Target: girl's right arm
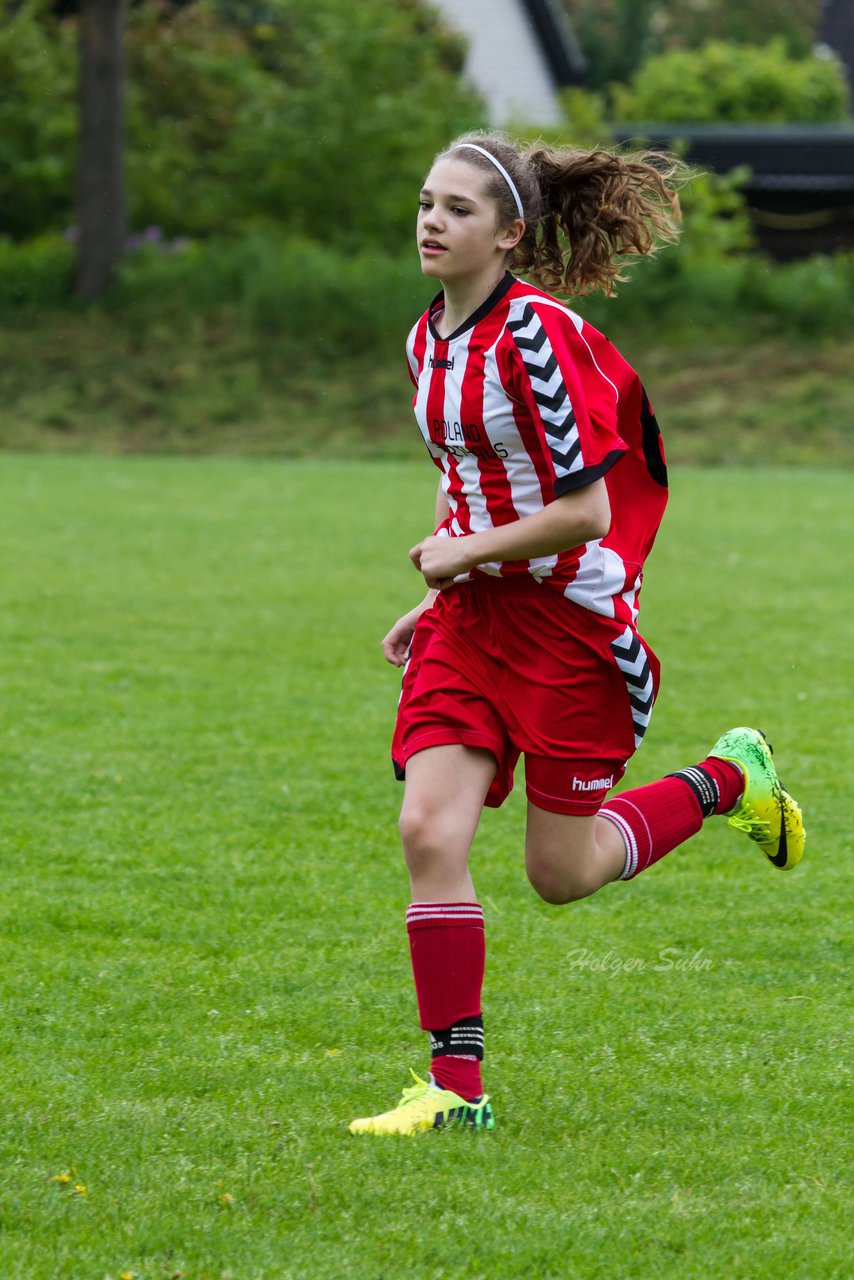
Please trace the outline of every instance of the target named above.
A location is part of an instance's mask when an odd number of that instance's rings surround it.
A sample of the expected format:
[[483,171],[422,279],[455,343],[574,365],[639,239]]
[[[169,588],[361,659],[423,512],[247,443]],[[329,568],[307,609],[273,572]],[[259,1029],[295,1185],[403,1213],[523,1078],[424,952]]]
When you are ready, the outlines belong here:
[[[430,589],[421,602],[397,621],[382,641],[383,654],[387,661],[393,665],[400,667],[405,664],[417,621],[421,615],[432,606],[439,593],[437,589]],[[434,528],[438,529],[445,521],[449,514],[449,507],[440,483],[437,493],[435,507],[435,521]]]

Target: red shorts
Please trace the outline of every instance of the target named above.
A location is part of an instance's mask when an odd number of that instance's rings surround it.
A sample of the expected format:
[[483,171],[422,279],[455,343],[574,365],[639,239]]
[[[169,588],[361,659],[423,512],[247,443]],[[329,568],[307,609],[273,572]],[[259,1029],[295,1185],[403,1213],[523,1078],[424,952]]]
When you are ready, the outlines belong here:
[[631,627],[594,613],[531,582],[520,584],[488,579],[459,585],[442,592],[433,607],[419,618],[405,672],[392,748],[396,772],[402,779],[408,758],[427,747],[456,744],[486,749],[495,756],[498,768],[485,803],[497,808],[511,791],[515,764],[524,752],[527,797],[540,808],[558,813],[589,815],[598,811],[609,789],[618,782],[646,729],[659,682],[659,661]]

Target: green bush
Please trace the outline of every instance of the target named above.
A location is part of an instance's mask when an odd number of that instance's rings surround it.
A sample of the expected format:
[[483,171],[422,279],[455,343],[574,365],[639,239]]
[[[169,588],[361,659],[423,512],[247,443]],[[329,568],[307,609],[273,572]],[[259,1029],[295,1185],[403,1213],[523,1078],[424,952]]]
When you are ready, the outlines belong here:
[[242,193],[229,168],[241,113],[256,102],[262,111],[281,94],[281,87],[256,66],[239,33],[226,27],[207,3],[196,3],[174,13],[159,5],[143,5],[132,9],[128,42],[126,166],[131,226],[157,225],[170,234],[202,234],[227,227],[240,217]]
[[280,341],[289,354],[297,351],[310,362],[335,354],[345,358],[370,352],[386,354],[401,348],[403,337],[435,289],[435,283],[423,280],[415,253],[401,257],[365,252],[355,254],[333,253],[324,245],[256,232],[237,238],[219,238],[193,244],[180,253],[165,253],[154,244],[124,259],[117,283],[102,305],[130,318],[137,327],[168,316],[203,314],[226,308],[237,315],[248,332]]
[[742,265],[741,289],[736,303],[740,310],[773,316],[778,327],[806,336],[813,335],[840,336],[851,333],[854,320],[854,252],[830,257],[818,255],[777,268],[760,258],[747,259]]
[[[435,290],[435,282],[423,278],[414,254],[332,252],[328,246],[257,231],[245,235],[174,244],[153,238],[123,260],[116,284],[99,305],[134,331],[193,324],[195,317],[223,315],[253,342],[278,344],[284,356],[312,366],[330,358],[384,357],[401,351],[404,336]],[[747,249],[752,237],[737,190],[737,176],[724,180],[701,175],[684,195],[685,222],[682,240],[649,260],[626,259],[629,280],[611,300],[593,296],[578,304],[588,320],[611,334],[653,322],[672,327],[703,324],[718,330],[758,324],[772,332],[834,337],[854,323],[854,253],[778,265]],[[22,244],[0,239],[0,319],[64,308],[73,269],[73,246],[61,235],[47,235]]]
[[424,4],[389,0],[267,0],[268,31],[259,49],[257,39],[252,48],[277,91],[266,100],[249,98],[238,115],[229,151],[223,158],[222,173],[242,201],[230,225],[253,223],[285,228],[292,233],[335,244],[400,246],[410,241],[416,194],[432,155],[456,133],[483,122],[482,104],[461,84],[459,47],[447,38],[432,10]]
[[[678,242],[644,261],[632,256],[625,259],[625,272],[629,279],[612,299],[594,297],[583,301],[583,312],[594,324],[609,330],[615,325],[644,323],[644,317],[655,316],[678,324],[685,316],[711,323],[720,320],[725,308],[734,308],[741,297],[741,277],[754,245],[754,235],[741,188],[746,172],[737,169],[725,177],[698,171],[680,194],[683,216],[682,234]],[[746,311],[750,311],[749,301],[745,298]]]
[[704,326],[712,335],[746,333],[755,338],[763,333],[835,339],[851,331],[854,320],[854,253],[820,256],[780,265],[758,254],[738,254],[720,259],[695,253],[689,245],[681,252],[668,249],[659,256],[635,267],[632,285],[624,286],[615,298],[589,297],[578,305],[585,318],[617,339],[627,332],[656,323],[669,331]]
[[744,46],[715,40],[696,50],[678,49],[647,59],[625,85],[610,85],[611,118],[625,122],[657,121],[704,123],[725,122],[817,122],[842,120],[848,117],[848,90],[842,66],[836,58],[813,55],[795,60],[789,56],[784,40],[773,40],[763,47]]
[[23,243],[17,243],[6,237],[0,237],[0,314],[25,310],[57,308],[66,303],[70,292],[74,268],[74,247],[66,238],[55,234],[48,234]]
[[761,45],[784,32],[787,46],[794,56],[807,56],[816,40],[820,17],[821,0],[727,0],[716,3],[706,0],[636,0],[566,0],[589,70],[587,84],[596,91],[614,81],[625,82],[645,59],[673,48],[693,49],[712,40],[724,40],[741,44]]
[[48,0],[27,0],[18,10],[0,16],[0,229],[0,234],[21,238],[67,224],[73,199],[76,125],[76,50],[70,25],[56,23],[48,14]]
[[[429,160],[455,133],[483,122],[481,102],[461,83],[462,48],[425,3],[378,0],[265,0],[263,22],[251,18],[248,6],[235,7],[222,0],[199,0],[177,9],[164,1],[129,8],[126,165],[131,226],[158,225],[169,235],[206,236],[261,226],[338,244],[402,245],[410,235],[414,196]],[[77,129],[75,19],[56,20],[47,0],[29,0],[11,16],[0,14],[0,232],[19,239],[74,222],[74,154]]]

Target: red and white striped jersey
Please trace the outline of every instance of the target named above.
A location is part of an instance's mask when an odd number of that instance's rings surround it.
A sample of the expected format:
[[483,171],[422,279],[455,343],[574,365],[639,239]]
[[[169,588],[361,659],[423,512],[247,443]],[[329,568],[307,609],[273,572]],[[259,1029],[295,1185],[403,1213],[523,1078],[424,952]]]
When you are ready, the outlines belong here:
[[565,493],[605,477],[613,519],[607,536],[559,553],[530,560],[483,564],[466,576],[527,574],[594,612],[634,625],[644,562],[659,526],[667,500],[667,476],[657,423],[638,376],[605,337],[566,306],[508,273],[479,310],[455,334],[440,339],[434,324],[444,304],[440,294],[411,331],[406,347],[410,372],[416,391],[413,402],[416,418],[430,454],[440,471],[451,515],[440,531],[454,537],[482,531],[531,515]]

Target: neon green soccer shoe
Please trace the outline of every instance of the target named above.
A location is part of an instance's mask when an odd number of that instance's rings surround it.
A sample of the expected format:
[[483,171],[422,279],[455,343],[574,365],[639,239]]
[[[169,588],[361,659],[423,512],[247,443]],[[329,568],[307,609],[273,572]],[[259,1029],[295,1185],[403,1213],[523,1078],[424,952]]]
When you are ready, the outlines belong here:
[[711,749],[708,755],[736,763],[744,773],[746,785],[740,802],[728,816],[729,825],[745,834],[759,846],[772,865],[780,869],[790,869],[800,862],[804,850],[805,834],[801,811],[797,803],[781,784],[772,759],[772,748],[761,731],[744,726],[728,730]]
[[492,1129],[494,1125],[493,1109],[486,1094],[474,1102],[468,1102],[453,1092],[441,1089],[430,1081],[423,1081],[412,1071],[415,1084],[403,1090],[401,1101],[394,1109],[376,1116],[355,1120],[348,1126],[351,1133],[414,1136],[423,1131],[452,1125],[477,1129]]

